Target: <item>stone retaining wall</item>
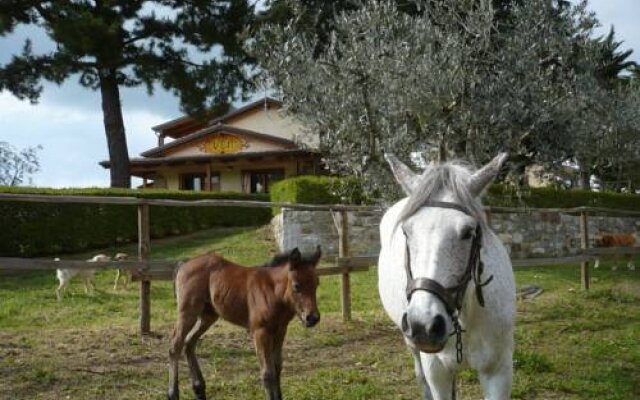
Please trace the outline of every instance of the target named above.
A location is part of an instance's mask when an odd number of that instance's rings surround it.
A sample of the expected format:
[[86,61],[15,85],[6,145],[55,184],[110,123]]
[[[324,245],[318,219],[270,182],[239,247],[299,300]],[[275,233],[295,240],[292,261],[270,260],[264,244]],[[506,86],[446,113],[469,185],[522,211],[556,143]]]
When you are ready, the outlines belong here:
[[[559,213],[541,212],[533,212],[522,214],[491,214],[491,226],[506,246],[513,258],[554,257],[576,254],[579,250],[580,242],[579,217]],[[282,250],[298,247],[305,251],[310,251],[318,244],[322,245],[324,255],[335,256],[338,250],[338,235],[329,211],[298,211],[285,209],[271,221],[277,242]],[[382,212],[349,212],[349,242],[351,255],[373,255],[379,253],[379,223]],[[637,245],[640,245],[640,218],[589,216],[589,233],[592,247],[595,236],[601,233],[626,233],[635,235]]]

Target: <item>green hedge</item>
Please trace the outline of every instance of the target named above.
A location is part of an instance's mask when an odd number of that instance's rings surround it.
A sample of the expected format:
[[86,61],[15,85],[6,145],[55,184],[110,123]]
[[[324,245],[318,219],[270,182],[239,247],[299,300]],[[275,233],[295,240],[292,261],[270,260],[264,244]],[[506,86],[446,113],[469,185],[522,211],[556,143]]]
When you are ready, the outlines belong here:
[[484,201],[485,205],[512,207],[549,208],[570,208],[584,206],[640,211],[640,195],[610,192],[595,192],[580,190],[562,190],[551,188],[530,188],[517,190],[516,188],[504,185],[492,185],[489,189]]
[[[11,257],[29,257],[78,252],[94,248],[113,247],[137,240],[137,206],[127,205],[68,204],[18,202],[1,201],[0,206],[0,256]],[[172,235],[183,234],[216,226],[247,226],[264,224],[269,222],[271,215],[269,208],[225,207],[182,207],[150,206],[150,223],[151,237],[156,238]],[[182,200],[229,199],[269,201],[268,195],[250,195],[238,193],[212,193],[160,190],[104,189],[51,189],[0,187],[0,193],[94,196],[120,196],[144,198],[160,198]]]
[[[550,188],[535,188],[517,189],[510,186],[496,184],[490,187],[484,199],[485,205],[493,206],[543,208],[568,208],[584,206],[600,207],[640,211],[640,195],[607,192],[593,192],[577,190],[561,190]],[[338,178],[307,176],[303,176],[280,181],[272,186],[271,200],[275,202],[283,202],[317,204],[341,203],[346,204],[361,204],[365,198],[353,178]],[[352,195],[340,195],[341,190]],[[343,188],[356,188],[350,192]]]
[[[272,185],[270,189],[270,197],[272,202],[284,202],[304,204],[362,204],[366,202],[361,186],[355,178],[351,177],[341,178],[321,176],[300,176],[280,181]],[[274,209],[274,213],[278,213],[280,209]]]

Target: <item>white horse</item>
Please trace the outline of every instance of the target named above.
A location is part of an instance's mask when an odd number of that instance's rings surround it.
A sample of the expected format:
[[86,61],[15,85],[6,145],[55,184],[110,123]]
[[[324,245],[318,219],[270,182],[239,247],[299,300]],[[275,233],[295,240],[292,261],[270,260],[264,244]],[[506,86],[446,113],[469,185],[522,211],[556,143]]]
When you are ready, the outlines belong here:
[[416,377],[424,389],[423,399],[446,400],[455,399],[455,377],[460,370],[469,367],[477,370],[486,400],[510,399],[513,369],[512,362],[515,310],[515,284],[510,259],[504,246],[486,224],[479,196],[495,178],[506,158],[506,154],[501,154],[475,173],[465,164],[457,162],[429,166],[420,177],[392,155],[385,155],[396,179],[408,196],[395,204],[384,214],[380,227],[381,250],[378,265],[380,297],[386,312],[403,333],[405,341],[414,358]]

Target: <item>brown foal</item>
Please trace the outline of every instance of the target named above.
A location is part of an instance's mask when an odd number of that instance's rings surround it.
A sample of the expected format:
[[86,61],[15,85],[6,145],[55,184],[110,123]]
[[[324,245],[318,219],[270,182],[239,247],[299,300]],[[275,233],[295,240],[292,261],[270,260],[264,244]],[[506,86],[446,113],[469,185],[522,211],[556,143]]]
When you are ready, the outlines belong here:
[[321,256],[321,251],[319,246],[311,257],[303,257],[297,248],[288,253],[275,256],[269,264],[258,268],[247,268],[231,262],[214,253],[199,256],[182,265],[176,275],[177,320],[172,334],[170,352],[170,374],[168,400],[179,400],[178,364],[183,346],[188,363],[193,389],[197,399],[206,399],[205,384],[195,353],[197,341],[216,320],[220,317],[234,324],[247,328],[253,337],[257,355],[261,366],[261,376],[268,400],[282,400],[280,381],[282,365],[282,347],[289,322],[297,315],[306,327],[313,327],[321,319],[316,300],[316,290],[319,281],[315,270]]

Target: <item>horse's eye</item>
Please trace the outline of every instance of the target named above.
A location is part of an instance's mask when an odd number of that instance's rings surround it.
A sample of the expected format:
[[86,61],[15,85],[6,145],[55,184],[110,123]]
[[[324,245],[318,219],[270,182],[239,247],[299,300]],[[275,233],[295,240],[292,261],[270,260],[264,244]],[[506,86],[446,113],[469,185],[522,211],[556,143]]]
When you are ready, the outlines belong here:
[[461,237],[462,240],[467,240],[472,238],[475,236],[475,232],[472,228],[468,227],[470,228],[465,228],[465,229],[462,234]]
[[298,283],[294,283],[293,286],[293,291],[297,293],[299,293],[301,290],[301,285]]

